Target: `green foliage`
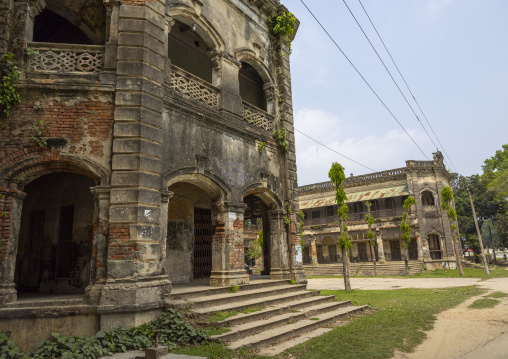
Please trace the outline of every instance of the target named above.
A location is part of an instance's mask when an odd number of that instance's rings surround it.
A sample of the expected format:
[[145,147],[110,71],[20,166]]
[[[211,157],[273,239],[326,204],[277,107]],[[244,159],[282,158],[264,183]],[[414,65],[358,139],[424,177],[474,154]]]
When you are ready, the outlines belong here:
[[257,241],[253,241],[251,242],[246,254],[249,259],[256,259],[261,257],[263,253],[262,254],[263,242],[263,232],[259,230],[258,235],[258,239]]
[[228,293],[234,293],[239,292],[237,291],[241,288],[237,285],[235,285],[233,284],[228,291]]
[[483,166],[483,173],[482,177],[486,182],[488,188],[494,192],[497,200],[506,200],[508,197],[508,144],[503,145],[501,150],[496,151],[495,155],[489,159],[486,159]]
[[24,52],[25,56],[29,57],[31,58],[36,56],[37,54],[37,52],[32,49],[31,49],[27,47],[28,48],[25,48]]
[[447,186],[441,190],[441,198],[442,202],[441,206],[442,210],[447,212],[447,215],[449,219],[452,231],[453,236],[453,240],[456,241],[457,237],[456,233],[457,227],[456,223],[457,217],[457,213],[453,205],[453,191],[451,187]]
[[290,218],[286,216],[285,217],[284,215],[283,220],[286,225],[289,225],[291,222]]
[[13,342],[9,340],[9,332],[0,332],[0,359],[9,358],[17,359],[26,358],[78,358],[91,359],[126,351],[142,349],[154,345],[154,329],[160,329],[159,340],[160,344],[167,346],[171,349],[179,345],[203,343],[210,340],[207,334],[203,331],[194,327],[183,319],[182,315],[173,309],[169,309],[157,318],[146,324],[130,329],[125,329],[117,327],[107,331],[99,331],[93,336],[65,336],[54,332],[51,338],[39,341],[31,351],[24,352],[17,348]]
[[485,296],[485,297],[494,298],[501,298],[508,297],[508,294],[503,292],[494,292],[490,294]]
[[350,240],[348,235],[348,231],[347,222],[349,218],[349,211],[348,207],[345,202],[347,199],[347,197],[343,187],[343,184],[346,180],[344,172],[344,167],[335,161],[329,171],[328,176],[336,188],[336,201],[338,205],[338,215],[341,222],[341,234],[338,239],[338,243],[341,248],[348,250],[352,244]]
[[262,152],[266,144],[266,141],[259,143],[257,147],[258,151],[261,152]]
[[290,37],[293,33],[296,19],[292,13],[286,12],[281,13],[273,16],[269,16],[267,19],[267,24],[270,31],[270,36],[276,39],[283,39],[288,47],[289,55],[292,52],[291,47]]
[[365,202],[365,203],[368,209],[368,213],[365,216],[365,220],[368,226],[367,234],[367,238],[369,239],[371,245],[375,247],[375,239],[374,241],[375,236],[373,231],[372,230],[372,224],[373,226],[375,220],[374,219],[370,212],[372,204],[368,201]]
[[35,133],[31,138],[42,148],[48,147],[47,146],[47,138],[46,134],[49,129],[49,124],[45,121],[41,119],[39,119],[32,124],[32,128],[35,132]]
[[291,285],[293,285],[297,284],[295,280],[293,279],[291,279],[290,282]]
[[[10,116],[10,109],[17,104],[21,103],[21,99],[14,86],[19,79],[19,71],[17,67],[13,62],[14,54],[12,53],[6,53],[1,57],[0,62],[0,66],[2,66],[3,74],[3,78],[2,85],[0,88],[0,113],[6,116]],[[0,129],[3,128],[3,124],[0,123]]]
[[400,229],[402,233],[403,245],[404,243],[405,248],[408,248],[408,246],[411,240],[410,236],[411,228],[407,222],[406,222],[408,214],[412,205],[416,205],[416,201],[414,197],[410,196],[408,196],[404,202],[403,207],[404,211],[403,212],[401,224]]
[[275,130],[273,133],[273,135],[277,142],[277,145],[284,151],[286,151],[289,143],[286,137],[286,129],[281,129],[279,130]]
[[221,311],[215,311],[210,314],[206,320],[208,322],[219,322],[224,320],[230,317],[238,315],[240,313],[237,311],[227,311],[229,312]]

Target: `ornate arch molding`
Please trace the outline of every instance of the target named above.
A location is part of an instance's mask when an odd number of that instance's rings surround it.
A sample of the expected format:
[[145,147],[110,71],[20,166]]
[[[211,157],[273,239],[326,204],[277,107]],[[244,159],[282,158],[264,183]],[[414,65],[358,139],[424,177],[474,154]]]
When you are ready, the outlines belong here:
[[197,168],[187,168],[164,174],[162,178],[162,188],[167,189],[172,185],[181,182],[188,183],[196,186],[209,194],[212,199],[225,201],[230,197],[231,189],[218,177],[211,173],[200,173]]
[[422,193],[427,191],[429,192],[433,195],[434,199],[437,199],[437,194],[436,190],[431,188],[432,187],[427,186],[422,189],[421,189],[419,193],[420,193],[420,197],[424,194]]
[[249,64],[254,67],[261,77],[263,81],[265,87],[274,85],[274,81],[268,68],[256,53],[256,52],[250,49],[246,48],[243,48],[236,50],[235,54],[237,62],[245,62]]
[[436,235],[440,237],[442,240],[444,237],[444,232],[443,232],[433,229],[433,230],[427,233],[425,237],[428,238],[429,235]]
[[61,155],[58,160],[54,160],[42,158],[34,161],[33,158],[24,160],[9,167],[0,172],[0,178],[10,177],[11,178],[20,177],[24,179],[20,180],[25,185],[42,176],[47,174],[59,172],[69,172],[81,174],[91,178],[95,181],[97,185],[108,185],[110,181],[110,173],[102,166],[91,161],[68,155]]
[[197,11],[195,5],[194,7],[179,1],[178,3],[170,7],[167,12],[168,16],[185,24],[194,29],[194,23],[196,33],[201,37],[212,51],[219,52],[225,52],[225,42],[220,35],[210,23]]
[[273,192],[265,187],[262,182],[258,182],[249,185],[243,188],[240,193],[242,200],[246,196],[251,194],[256,196],[260,198],[263,202],[273,209],[280,209],[283,207],[283,203],[281,199]]

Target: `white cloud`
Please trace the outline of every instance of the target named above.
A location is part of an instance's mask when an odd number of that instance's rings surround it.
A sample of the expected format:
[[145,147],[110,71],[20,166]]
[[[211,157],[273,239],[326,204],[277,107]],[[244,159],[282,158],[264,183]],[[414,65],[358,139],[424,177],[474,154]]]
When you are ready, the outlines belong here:
[[[410,139],[403,131],[398,129],[387,129],[385,133],[367,134],[348,132],[348,122],[331,113],[315,109],[305,109],[295,113],[295,127],[309,136],[349,158],[371,168],[371,170],[361,166],[318,144],[314,141],[296,131],[296,141],[298,173],[298,181],[300,185],[326,181],[328,180],[327,174],[332,162],[339,162],[345,167],[347,176],[352,172],[356,175],[378,171],[382,171],[405,166],[405,161],[409,159],[421,159],[422,155],[418,156],[414,149],[418,151]],[[420,134],[414,130],[407,130],[413,138],[419,138]]]
[[432,0],[427,3],[427,14],[433,16],[431,15],[436,15],[449,4],[454,0]]

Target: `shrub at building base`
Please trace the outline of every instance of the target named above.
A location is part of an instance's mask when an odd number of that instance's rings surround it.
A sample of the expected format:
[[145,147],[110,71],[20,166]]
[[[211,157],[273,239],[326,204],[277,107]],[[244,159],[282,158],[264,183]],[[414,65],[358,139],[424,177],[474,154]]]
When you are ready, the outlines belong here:
[[160,345],[167,346],[170,350],[179,345],[201,343],[210,341],[209,336],[202,330],[194,327],[188,322],[183,319],[182,315],[173,309],[169,309],[156,319],[146,324],[131,329],[115,328],[109,331],[101,331],[92,336],[65,336],[54,333],[51,338],[39,341],[31,351],[24,352],[16,347],[15,343],[9,339],[10,332],[0,332],[0,359],[49,358],[76,358],[93,359],[129,350],[137,350],[154,346],[154,330],[160,329],[159,338]]

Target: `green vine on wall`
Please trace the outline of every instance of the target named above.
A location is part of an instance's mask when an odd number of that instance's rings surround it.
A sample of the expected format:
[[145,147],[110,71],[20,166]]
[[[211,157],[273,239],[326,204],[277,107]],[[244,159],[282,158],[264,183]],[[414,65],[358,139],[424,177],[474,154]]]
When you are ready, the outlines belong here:
[[32,128],[35,132],[35,133],[31,138],[42,148],[46,148],[47,146],[47,142],[48,138],[47,138],[46,134],[49,129],[49,125],[45,120],[41,119],[39,119],[32,124]]
[[261,153],[263,150],[266,144],[266,141],[259,143],[257,147],[258,151]]
[[[283,12],[273,16],[269,16],[267,19],[267,24],[270,31],[270,35],[274,40],[281,39],[285,42],[288,47],[289,55],[292,51],[291,46],[290,36],[293,34],[296,21],[296,19],[292,13],[288,12]],[[282,57],[284,55],[279,51],[278,51]]]
[[277,145],[284,151],[286,151],[289,143],[286,137],[286,129],[281,129],[279,130],[275,130],[273,133],[273,135],[277,142]]
[[403,207],[404,211],[403,212],[401,224],[400,229],[402,233],[403,244],[407,249],[411,240],[410,235],[411,228],[407,222],[406,221],[409,210],[412,205],[416,205],[416,201],[414,197],[410,196],[408,196],[404,202]]
[[349,218],[349,209],[345,201],[347,200],[347,196],[344,190],[343,185],[346,179],[344,173],[344,169],[341,165],[334,161],[328,175],[331,181],[336,187],[336,201],[338,205],[338,213],[339,219],[342,225],[341,234],[338,239],[338,243],[340,247],[346,250],[349,256],[349,249],[352,245],[348,235],[348,231],[347,222]]
[[375,239],[374,241],[375,236],[373,231],[371,229],[375,221],[374,217],[370,214],[370,209],[372,205],[369,201],[366,201],[366,205],[368,209],[368,213],[365,216],[365,220],[368,226],[367,235],[368,240],[369,238],[370,244],[374,247],[375,245]]
[[[19,80],[19,71],[13,60],[14,54],[9,52],[3,55],[0,60],[1,65],[3,74],[2,83],[0,87],[0,113],[6,117],[10,115],[10,109],[17,104],[21,103],[21,99],[14,86]],[[0,129],[4,128],[3,122],[0,122]]]

